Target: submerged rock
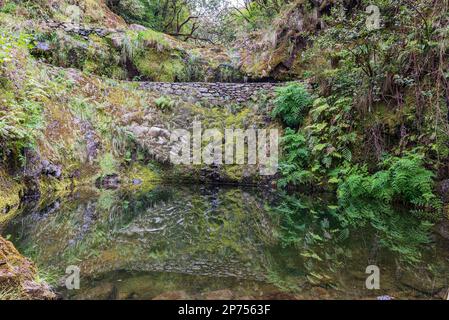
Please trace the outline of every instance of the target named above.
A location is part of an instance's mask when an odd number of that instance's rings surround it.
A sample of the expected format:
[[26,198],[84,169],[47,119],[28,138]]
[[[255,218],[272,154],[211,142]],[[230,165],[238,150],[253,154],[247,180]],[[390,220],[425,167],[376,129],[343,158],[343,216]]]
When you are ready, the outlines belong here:
[[152,299],[155,300],[188,300],[189,298],[188,294],[184,291],[174,291],[170,292],[166,292],[159,295]]
[[437,296],[440,291],[447,289],[447,285],[445,281],[444,275],[427,275],[423,269],[422,272],[417,273],[413,274],[409,272],[404,273],[400,279],[400,283],[406,287],[418,292],[419,294],[427,296]]
[[36,45],[36,49],[42,51],[49,51],[51,48],[48,42],[38,42]]

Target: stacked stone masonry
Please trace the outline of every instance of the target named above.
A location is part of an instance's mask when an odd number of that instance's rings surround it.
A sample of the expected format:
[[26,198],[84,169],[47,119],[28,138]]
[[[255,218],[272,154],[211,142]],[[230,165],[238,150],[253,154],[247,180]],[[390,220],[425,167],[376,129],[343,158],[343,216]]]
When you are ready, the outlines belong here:
[[[147,82],[143,82],[140,86],[141,89],[154,91],[159,93],[160,95],[175,96],[190,102],[195,102],[199,101],[219,105],[230,103],[244,103],[256,99],[258,94],[264,93],[272,96],[275,88],[279,86],[284,86],[285,83],[212,83],[205,82],[177,83]],[[77,34],[87,39],[92,34],[102,37],[117,33],[124,33],[124,30],[116,29],[90,28],[92,27],[69,23],[48,22],[44,24],[47,28],[54,29],[61,29],[67,32]],[[136,29],[138,25],[131,25],[132,29]]]
[[213,104],[234,103],[244,103],[250,101],[258,95],[263,93],[268,94],[272,94],[277,86],[284,85],[286,84],[266,83],[200,83],[196,82],[188,83],[173,83],[151,82],[145,82],[141,84],[140,88],[146,90],[155,91],[162,95],[173,96],[179,97],[184,100],[192,102],[200,101],[209,102]]
[[100,37],[105,37],[111,34],[119,33],[124,34],[126,30],[116,29],[94,28],[78,24],[67,23],[57,22],[48,22],[43,24],[43,27],[54,30],[62,30],[68,33],[76,34],[86,39],[92,34],[96,35]]

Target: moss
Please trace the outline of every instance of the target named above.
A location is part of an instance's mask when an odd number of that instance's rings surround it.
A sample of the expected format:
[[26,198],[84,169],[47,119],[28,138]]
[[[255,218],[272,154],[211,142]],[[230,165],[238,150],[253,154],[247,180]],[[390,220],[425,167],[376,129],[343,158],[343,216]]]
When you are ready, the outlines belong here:
[[227,179],[234,182],[238,182],[242,181],[243,177],[244,177],[243,172],[243,166],[239,165],[229,165],[224,167],[224,172],[226,176],[226,180]]
[[156,47],[159,46],[160,48],[169,49],[173,49],[174,45],[168,41],[168,37],[164,34],[150,29],[146,29],[148,30],[138,32],[137,36],[140,40],[145,42],[150,45],[152,45]]
[[16,249],[11,242],[7,241],[0,236],[0,260],[2,263],[0,266],[0,299],[54,299],[55,295],[46,284],[39,280],[37,270],[33,264],[27,259],[22,256]]
[[117,173],[118,171],[118,163],[117,161],[111,153],[106,153],[101,157],[99,161],[100,171],[100,176],[104,177],[105,176]]
[[240,128],[244,128],[247,126],[247,122],[251,120],[251,111],[249,108],[245,108],[236,114],[231,113],[231,114],[226,117],[225,122],[226,128],[233,128],[231,127]]
[[89,45],[87,50],[86,59],[83,66],[83,71],[118,79],[127,79],[127,74],[126,70],[121,65],[121,53],[114,49],[109,38],[105,38],[94,35],[89,35]]
[[13,179],[4,172],[0,170],[0,225],[4,224],[12,218],[13,218],[17,211],[17,206],[20,201],[20,191],[24,188],[21,184]]
[[185,74],[185,66],[183,60],[178,54],[174,54],[169,51],[160,52],[156,49],[149,49],[134,58],[133,62],[142,75],[154,81],[173,82],[183,78]]
[[126,175],[127,184],[132,186],[134,185],[133,180],[140,180],[142,184],[135,185],[134,187],[140,189],[138,190],[145,189],[151,189],[155,187],[157,183],[161,181],[161,177],[159,173],[152,169],[148,165],[144,165],[139,163],[135,163],[129,169],[124,172],[125,177]]

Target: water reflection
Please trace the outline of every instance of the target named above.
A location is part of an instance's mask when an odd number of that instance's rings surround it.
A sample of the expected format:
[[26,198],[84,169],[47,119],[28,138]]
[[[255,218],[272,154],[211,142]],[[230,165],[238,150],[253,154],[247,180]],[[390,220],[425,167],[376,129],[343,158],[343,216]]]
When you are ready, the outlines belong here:
[[[443,295],[448,286],[448,243],[431,232],[429,224],[421,222],[406,212],[400,212],[374,204],[363,204],[342,210],[333,205],[332,199],[282,195],[263,190],[207,186],[160,186],[147,192],[133,190],[103,191],[82,190],[66,199],[55,199],[44,205],[30,204],[24,207],[21,215],[11,222],[4,233],[9,235],[19,249],[34,260],[43,272],[46,279],[59,284],[68,265],[78,265],[82,270],[81,290],[71,292],[60,289],[66,298],[129,299],[178,298],[186,299],[209,298],[256,298],[261,299],[284,298],[323,298],[330,299],[375,297],[386,294],[399,298],[429,298]],[[373,263],[381,268],[381,290],[373,292],[365,288],[365,268]]]

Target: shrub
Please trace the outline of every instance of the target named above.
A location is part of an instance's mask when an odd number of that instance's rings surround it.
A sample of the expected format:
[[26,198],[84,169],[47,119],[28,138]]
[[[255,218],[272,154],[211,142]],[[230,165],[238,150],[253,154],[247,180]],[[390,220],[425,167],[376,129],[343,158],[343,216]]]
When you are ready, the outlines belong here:
[[304,118],[312,104],[312,97],[305,88],[305,87],[299,84],[291,84],[285,87],[279,88],[276,91],[277,96],[275,100],[275,104],[276,106],[272,113],[272,118],[280,118],[286,126],[293,128],[297,127],[302,124]]
[[440,200],[433,194],[433,182],[434,174],[423,166],[423,156],[411,153],[401,157],[388,157],[384,160],[382,165],[384,169],[371,175],[367,172],[366,168],[353,170],[339,186],[338,191],[338,198],[341,205],[346,206],[350,205],[353,200],[373,200],[382,202],[386,204],[392,204],[395,202],[403,202],[419,210],[438,210],[441,206]]
[[298,185],[312,182],[316,179],[312,172],[306,170],[310,162],[310,151],[307,144],[306,138],[300,133],[295,132],[293,129],[287,128],[285,133],[281,141],[283,153],[283,158],[280,164],[280,171],[282,176],[279,180],[278,186],[285,187],[288,185]]

